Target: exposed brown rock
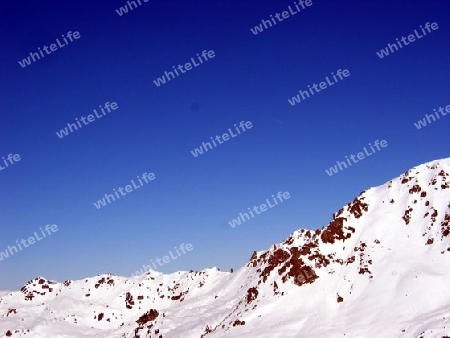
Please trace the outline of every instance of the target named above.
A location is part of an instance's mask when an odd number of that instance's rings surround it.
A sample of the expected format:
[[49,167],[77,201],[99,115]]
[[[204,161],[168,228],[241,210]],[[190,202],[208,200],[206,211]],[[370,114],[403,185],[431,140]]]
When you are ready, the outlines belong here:
[[354,217],[358,219],[359,218],[363,215],[363,211],[367,212],[368,210],[368,204],[362,202],[361,200],[365,198],[362,197],[360,198],[355,198],[353,202],[350,204],[349,205],[349,211]]
[[322,242],[325,243],[329,243],[333,244],[337,238],[338,241],[339,240],[344,240],[348,237],[344,234],[343,227],[344,222],[348,219],[341,217],[337,217],[331,222],[329,224],[322,232],[321,237]]
[[438,215],[438,211],[436,209],[432,208],[434,211],[431,216],[432,221],[433,223],[436,222],[436,218]]
[[350,264],[354,262],[355,262],[356,258],[354,255],[350,257],[349,257],[346,262],[346,265]]
[[135,303],[134,302],[133,297],[130,292],[127,292],[126,295],[125,303],[127,308],[130,309],[132,309],[132,307]]
[[[280,265],[284,262],[290,257],[289,253],[280,248],[275,251],[272,254],[268,259],[267,261],[268,265],[265,267],[260,276],[262,277],[263,282],[265,282],[270,274],[276,267]],[[261,258],[263,259],[266,257],[262,256]]]
[[137,324],[142,325],[146,324],[147,322],[155,320],[159,315],[159,312],[155,309],[151,309],[151,310],[143,314],[136,322]]
[[252,287],[247,290],[247,299],[246,297],[247,303],[249,303],[256,299],[258,295],[258,291],[256,287]]
[[15,309],[9,309],[6,315],[6,317],[10,316],[8,315],[12,313],[16,314],[17,312],[17,310]]
[[416,184],[417,185],[415,185],[411,188],[409,190],[409,194],[413,194],[414,193],[419,192],[421,191],[421,187],[420,186]]
[[446,212],[444,219],[441,223],[442,238],[446,237],[450,235],[450,214],[447,214]]
[[292,255],[288,263],[289,270],[287,274],[282,278],[283,282],[287,281],[287,277],[294,277],[294,284],[300,286],[306,283],[313,283],[318,277],[315,272],[310,266],[306,265],[304,261],[300,258],[301,254],[298,248],[295,247],[290,249]]
[[405,221],[406,225],[408,225],[410,221],[411,217],[410,213],[414,210],[410,207],[408,208],[410,209],[405,210],[405,213],[403,217],[401,218]]

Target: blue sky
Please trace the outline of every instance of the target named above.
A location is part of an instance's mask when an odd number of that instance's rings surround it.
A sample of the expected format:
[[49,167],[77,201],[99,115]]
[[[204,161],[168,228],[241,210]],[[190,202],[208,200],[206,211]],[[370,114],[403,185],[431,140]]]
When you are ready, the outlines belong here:
[[[288,9],[295,1],[248,1],[147,2],[120,17],[115,11],[127,2],[115,0],[104,4],[49,1],[45,4],[19,1],[2,6],[0,118],[1,134],[0,157],[19,153],[21,160],[0,171],[0,252],[48,224],[57,224],[59,231],[0,262],[0,289],[18,289],[28,280],[41,275],[54,280],[78,279],[106,272],[127,276],[184,243],[192,243],[193,250],[161,267],[158,271],[197,270],[215,266],[225,271],[245,264],[254,250],[264,250],[299,228],[316,229],[328,224],[334,213],[365,189],[379,185],[421,163],[448,156],[450,118],[444,117],[418,130],[413,124],[437,108],[450,105],[448,4],[443,1],[338,1],[312,1],[313,5],[254,36],[251,30],[264,19]],[[428,22],[437,22],[440,28],[381,60],[375,53]],[[291,198],[233,229],[227,222],[280,191],[289,193]],[[157,88],[152,81],[205,50],[214,50],[215,57]],[[325,171],[376,140],[386,140],[389,146],[331,177]],[[348,69],[350,76],[292,107],[287,100],[340,69]],[[144,173],[154,173],[156,179],[98,210],[93,203]],[[250,121],[254,127],[196,158],[190,151],[243,121]],[[107,102],[116,102],[119,108],[61,139],[55,133]],[[22,69],[18,62],[69,32],[79,31],[81,37]]]

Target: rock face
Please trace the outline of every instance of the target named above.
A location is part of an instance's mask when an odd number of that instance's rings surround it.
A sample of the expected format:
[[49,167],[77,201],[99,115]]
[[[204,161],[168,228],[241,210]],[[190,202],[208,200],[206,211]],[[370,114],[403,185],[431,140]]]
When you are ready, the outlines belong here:
[[14,337],[222,337],[398,337],[444,337],[450,335],[450,158],[418,166],[381,186],[364,191],[356,198],[334,214],[328,225],[315,231],[300,229],[283,241],[262,252],[254,252],[247,264],[235,272],[222,272],[215,268],[197,272],[177,272],[167,276],[151,270],[143,276],[128,278],[108,274],[82,280],[59,283],[40,277],[30,281],[19,290],[0,298],[0,335]]

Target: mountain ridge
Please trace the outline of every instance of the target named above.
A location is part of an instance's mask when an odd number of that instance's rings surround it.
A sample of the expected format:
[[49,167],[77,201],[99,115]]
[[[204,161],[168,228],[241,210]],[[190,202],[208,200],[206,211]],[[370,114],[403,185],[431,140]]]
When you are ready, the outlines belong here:
[[450,159],[440,159],[417,166],[380,186],[363,191],[352,201],[335,213],[328,225],[314,231],[298,229],[283,241],[263,251],[254,251],[247,263],[235,272],[221,272],[217,267],[198,271],[180,271],[167,275],[151,270],[144,275],[129,278],[104,274],[83,280],[58,283],[39,276],[25,284],[20,291],[10,293],[0,298],[0,334],[13,337],[268,337],[441,337],[450,334],[450,206]]

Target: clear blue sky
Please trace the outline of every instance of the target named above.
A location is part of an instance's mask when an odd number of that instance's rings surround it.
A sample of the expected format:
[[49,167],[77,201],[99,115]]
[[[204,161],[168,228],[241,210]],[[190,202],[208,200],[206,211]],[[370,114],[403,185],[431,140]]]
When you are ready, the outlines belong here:
[[[245,264],[254,250],[263,250],[300,228],[316,229],[329,223],[333,213],[369,187],[379,185],[416,165],[449,155],[449,117],[444,117],[419,130],[413,124],[437,107],[450,105],[448,2],[444,1],[314,1],[311,6],[255,36],[249,29],[293,6],[294,1],[149,1],[120,17],[115,10],[127,3],[121,0],[96,3],[48,1],[44,3],[17,1],[2,5],[0,80],[0,157],[19,153],[21,160],[0,171],[0,252],[48,224],[57,224],[59,231],[0,262],[0,289],[16,289],[39,274],[55,280],[78,279],[106,272],[127,276],[183,243],[192,243],[193,250],[158,269],[163,272],[218,267],[225,271]],[[289,191],[291,198],[233,229],[227,222],[280,191]],[[252,121],[253,128],[198,157],[193,157],[190,151],[242,121]],[[428,22],[437,22],[440,28],[381,60],[375,53]],[[376,140],[386,140],[389,146],[331,177],[324,172],[346,156],[357,153]],[[287,100],[340,69],[349,69],[350,76],[293,107]],[[146,172],[155,174],[156,179],[98,210],[92,203]],[[117,103],[118,109],[61,139],[55,133],[108,101]],[[184,64],[204,50],[214,50],[215,57],[159,87],[152,82],[176,65]],[[70,31],[79,31],[80,38],[23,68],[17,62]]]

